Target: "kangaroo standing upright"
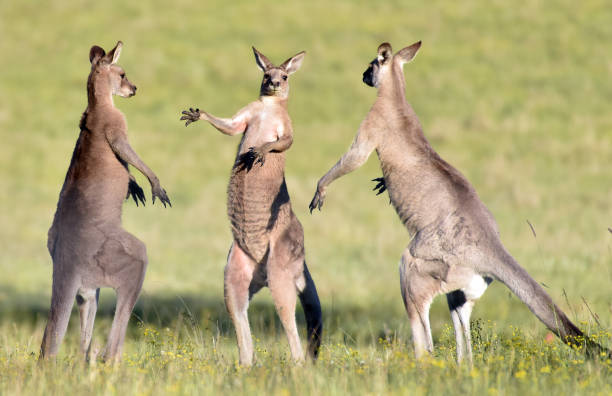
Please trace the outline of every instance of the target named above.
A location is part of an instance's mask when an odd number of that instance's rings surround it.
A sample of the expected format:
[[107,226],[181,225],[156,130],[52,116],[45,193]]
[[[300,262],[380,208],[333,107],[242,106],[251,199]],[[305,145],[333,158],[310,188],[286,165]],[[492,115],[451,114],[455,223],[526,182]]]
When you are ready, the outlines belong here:
[[436,153],[426,140],[416,114],[406,100],[403,66],[415,56],[422,42],[418,42],[393,54],[389,43],[380,44],[377,55],[363,75],[363,82],[378,89],[377,99],[361,125],[353,144],[337,163],[319,180],[316,193],[310,205],[310,210],[322,206],[328,184],[361,166],[373,151],[377,151],[384,177],[376,188],[388,189],[391,202],[413,238],[401,259],[400,268],[401,292],[411,324],[414,346],[417,357],[434,350],[429,320],[429,306],[437,294],[446,292],[457,339],[457,358],[461,361],[465,348],[469,360],[471,356],[469,320],[473,304],[484,292],[492,279],[498,279],[520,298],[543,323],[566,343],[579,344],[585,342],[588,350],[609,352],[585,336],[553,302],[546,292],[508,253],[500,241],[495,220],[464,176]]
[[112,96],[130,97],[135,95],[136,87],[126,78],[123,69],[116,64],[123,44],[119,42],[107,55],[101,47],[93,46],[90,51],[91,70],[87,82],[88,104],[80,123],[80,133],[60,195],[53,223],[48,234],[48,248],[53,261],[53,275],[51,307],[41,347],[41,359],[56,355],[66,331],[75,296],[79,308],[81,328],[81,350],[88,357],[100,287],[113,287],[117,294],[117,305],[104,356],[105,360],[119,359],[128,321],[142,286],[147,264],[146,245],[121,227],[121,210],[124,199],[130,196],[144,203],[144,194],[128,171],[128,163],[146,175],[151,184],[153,201],[158,197],[165,207],[170,202],[156,175],[144,164],[128,143],[126,117],[114,106]]
[[224,278],[225,304],[235,326],[241,365],[250,366],[253,360],[253,347],[247,312],[250,298],[265,285],[269,287],[276,309],[286,333],[293,358],[297,361],[304,360],[297,329],[295,315],[296,297],[299,296],[306,317],[308,340],[308,351],[313,358],[317,357],[322,331],[321,309],[316,289],[305,262],[303,228],[292,210],[284,176],[285,152],[293,142],[293,130],[287,110],[288,90],[288,76],[298,70],[306,53],[300,52],[276,68],[265,56],[253,48],[257,65],[264,72],[259,99],[247,105],[231,118],[218,118],[198,109],[182,112],[181,120],[186,120],[186,125],[201,119],[209,122],[222,133],[229,135],[243,134],[232,170],[228,190],[228,212],[234,239],[228,255]]

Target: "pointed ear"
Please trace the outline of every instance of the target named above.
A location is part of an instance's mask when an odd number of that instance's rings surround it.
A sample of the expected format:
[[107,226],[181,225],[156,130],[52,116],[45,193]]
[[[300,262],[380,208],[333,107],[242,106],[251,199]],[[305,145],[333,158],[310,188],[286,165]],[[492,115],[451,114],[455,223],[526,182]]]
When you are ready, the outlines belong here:
[[413,59],[421,46],[422,41],[419,41],[407,47],[406,47],[399,51],[395,54],[395,58],[397,58],[401,65],[410,61]]
[[97,63],[101,58],[105,56],[106,53],[105,53],[104,49],[96,45],[95,45],[91,47],[89,55],[89,59],[91,64],[93,65]]
[[378,60],[380,64],[385,64],[392,56],[392,48],[390,44],[386,42],[381,44],[378,48]]
[[274,65],[261,53],[254,47],[252,47],[255,57],[256,62],[259,68],[264,72],[270,68]]
[[116,45],[106,56],[110,64],[116,64],[120,56],[122,48],[123,43],[119,40]]
[[280,67],[281,68],[285,70],[288,74],[291,74],[295,72],[300,68],[306,53],[305,51],[301,51],[301,52],[290,58],[285,61]]

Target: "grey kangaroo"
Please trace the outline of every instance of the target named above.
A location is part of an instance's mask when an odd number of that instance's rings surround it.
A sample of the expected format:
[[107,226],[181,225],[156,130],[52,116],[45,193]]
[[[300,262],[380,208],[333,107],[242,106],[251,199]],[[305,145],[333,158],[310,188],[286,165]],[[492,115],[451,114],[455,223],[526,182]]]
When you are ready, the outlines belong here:
[[181,120],[186,120],[186,126],[198,120],[206,120],[221,132],[231,136],[243,133],[232,169],[228,190],[227,207],[234,239],[228,255],[224,278],[225,303],[235,327],[241,365],[250,366],[253,361],[253,347],[247,312],[250,298],[265,285],[269,287],[278,314],[287,336],[294,361],[303,361],[303,354],[297,330],[295,315],[296,297],[299,296],[306,318],[309,354],[316,360],[321,339],[322,327],[321,310],[316,288],[305,262],[303,228],[292,210],[284,176],[285,152],[291,146],[293,139],[292,125],[287,110],[289,88],[288,76],[300,68],[305,54],[301,52],[276,67],[262,54],[253,48],[257,65],[264,72],[259,99],[247,105],[231,118],[218,118],[198,109],[182,112]]
[[104,360],[119,360],[128,322],[143,283],[147,262],[145,245],[121,227],[121,213],[123,200],[131,196],[137,202],[145,202],[144,193],[128,170],[128,163],[146,175],[152,187],[152,200],[159,198],[165,207],[170,201],[158,178],[141,160],[128,143],[126,118],[114,105],[112,96],[130,97],[135,95],[136,87],[126,78],[124,70],[117,64],[123,43],[119,42],[107,55],[100,46],[93,46],[90,51],[91,70],[87,82],[88,105],[80,121],[80,132],[60,195],[53,223],[48,234],[48,249],[53,260],[53,274],[51,308],[41,347],[41,359],[56,355],[66,331],[75,296],[80,315],[81,351],[88,359],[100,287],[113,287],[117,294],[117,306],[104,356]]
[[457,339],[457,360],[462,360],[464,352],[471,361],[471,351],[469,321],[473,305],[493,279],[499,280],[518,296],[547,327],[568,344],[586,344],[587,351],[611,353],[586,337],[553,302],[547,293],[513,258],[502,245],[495,220],[465,177],[436,153],[425,138],[417,116],[406,100],[403,66],[415,56],[422,43],[418,42],[393,54],[389,43],[379,45],[377,56],[369,65],[363,76],[364,83],[378,89],[377,99],[361,125],[352,145],[336,164],[318,181],[317,189],[310,206],[310,211],[323,205],[328,185],[336,179],[356,169],[366,161],[372,151],[377,150],[384,178],[376,179],[380,191],[387,189],[392,204],[413,238],[403,254],[400,264],[400,279],[402,296],[411,324],[415,352],[417,357],[433,350],[429,316],[430,303],[437,294],[446,293]]

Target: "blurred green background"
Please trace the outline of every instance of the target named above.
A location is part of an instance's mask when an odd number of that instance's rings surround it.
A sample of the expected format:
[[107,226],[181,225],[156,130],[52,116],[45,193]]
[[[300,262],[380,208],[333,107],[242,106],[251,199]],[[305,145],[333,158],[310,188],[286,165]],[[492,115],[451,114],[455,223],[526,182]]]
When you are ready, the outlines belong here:
[[[157,174],[173,202],[171,210],[150,204],[149,183],[135,171],[149,201],[145,208],[124,204],[123,226],[147,244],[149,266],[136,316],[151,324],[164,325],[188,310],[206,333],[209,323],[225,334],[233,331],[222,302],[223,269],[231,238],[225,204],[228,177],[239,139],[226,137],[203,122],[186,128],[178,120],[181,110],[194,105],[225,118],[257,97],[261,75],[252,57],[252,44],[277,64],[301,50],[308,51],[303,67],[292,77],[289,109],[295,132],[294,143],[287,155],[286,177],[294,209],[305,230],[307,260],[323,303],[328,339],[371,340],[392,331],[408,341],[410,334],[399,291],[398,261],[410,238],[385,197],[375,197],[370,179],[381,175],[375,154],[364,167],[331,185],[323,212],[311,215],[306,211],[317,182],[347,148],[377,92],[361,83],[361,75],[382,41],[390,41],[396,51],[421,39],[424,43],[415,61],[405,66],[408,100],[414,107],[434,148],[467,176],[498,221],[503,241],[511,253],[574,319],[593,322],[584,300],[604,327],[612,328],[612,233],[612,173],[609,166],[612,154],[612,7],[604,0],[507,3],[503,1],[310,1],[306,2],[220,1],[7,1],[0,2],[0,320],[4,329],[23,329],[36,353],[49,306],[52,265],[46,249],[46,236],[79,130],[78,123],[85,106],[89,48],[96,43],[108,50],[120,39],[125,43],[120,62],[138,89],[138,96],[114,101],[127,117],[131,145]],[[495,320],[502,329],[513,323],[538,337],[546,330],[505,287],[495,283],[476,306],[474,317]],[[282,336],[267,290],[254,298],[252,319],[257,337],[271,325]],[[435,301],[431,318],[436,336],[449,320],[444,297]],[[101,323],[113,313],[113,292],[102,292]]]

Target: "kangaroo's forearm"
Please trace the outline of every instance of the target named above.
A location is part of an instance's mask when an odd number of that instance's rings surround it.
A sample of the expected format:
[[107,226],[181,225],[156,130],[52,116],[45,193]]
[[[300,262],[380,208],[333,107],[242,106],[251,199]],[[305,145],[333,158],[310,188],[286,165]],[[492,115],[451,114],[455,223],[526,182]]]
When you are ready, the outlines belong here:
[[222,133],[232,136],[241,133],[245,131],[247,125],[244,120],[239,120],[231,118],[219,118],[212,115],[202,110],[199,118],[207,121]]
[[362,150],[352,147],[349,151],[343,155],[337,163],[319,180],[318,185],[319,188],[325,188],[334,181],[339,178],[355,170],[364,164],[367,160],[371,151]]
[[[109,142],[116,155],[124,161],[133,166],[146,176],[152,186],[159,184],[159,180],[155,174],[139,157],[129,144],[126,139],[118,139],[111,142]],[[134,179],[133,175],[130,174],[130,179]]]
[[262,147],[263,151],[267,153],[268,152],[282,152],[288,149],[292,145],[293,139],[291,135],[284,135],[277,140],[273,142],[265,143]]

